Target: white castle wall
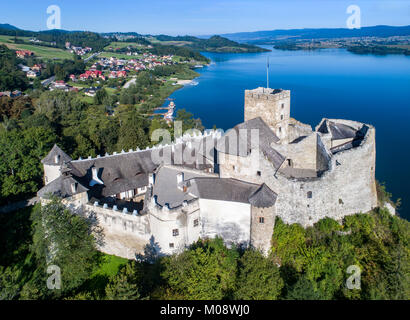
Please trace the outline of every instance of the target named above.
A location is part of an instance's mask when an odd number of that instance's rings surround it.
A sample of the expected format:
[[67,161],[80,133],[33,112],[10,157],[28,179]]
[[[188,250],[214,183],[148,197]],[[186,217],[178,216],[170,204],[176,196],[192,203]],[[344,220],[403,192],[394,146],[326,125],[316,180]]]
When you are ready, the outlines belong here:
[[134,259],[136,254],[143,252],[146,245],[149,243],[151,234],[150,229],[149,217],[146,215],[134,215],[114,210],[110,208],[103,208],[100,204],[98,206],[87,204],[83,206],[83,211],[89,214],[94,213],[104,233],[104,243],[98,248],[103,252],[130,259]]
[[250,240],[251,204],[235,202],[213,200],[203,199],[199,199],[200,215],[202,225],[201,238],[213,238],[217,236],[222,237],[227,244],[234,243],[240,243],[249,244]]
[[[160,246],[161,253],[170,254],[182,251],[188,245],[199,239],[200,233],[200,225],[194,227],[194,220],[199,219],[200,221],[198,201],[193,201],[186,206],[171,210],[157,205],[149,207],[149,220],[151,229],[151,233],[154,238],[154,241]],[[173,233],[173,229],[178,229],[178,235],[174,236]],[[171,242],[175,247],[170,247]]]

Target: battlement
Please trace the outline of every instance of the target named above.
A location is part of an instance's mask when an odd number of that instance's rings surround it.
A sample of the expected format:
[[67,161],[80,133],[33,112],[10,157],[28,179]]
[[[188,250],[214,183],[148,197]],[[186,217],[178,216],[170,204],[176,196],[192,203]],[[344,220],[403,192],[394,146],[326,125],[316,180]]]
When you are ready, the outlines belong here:
[[181,136],[176,138],[175,141],[170,144],[161,144],[155,145],[151,147],[147,147],[144,149],[139,149],[138,146],[135,150],[130,148],[128,151],[123,150],[120,152],[114,152],[110,155],[108,152],[103,155],[97,155],[94,159],[91,155],[86,158],[79,157],[77,160],[72,160],[70,161],[76,163],[74,162],[93,160],[101,158],[108,157],[119,156],[127,154],[134,153],[148,152],[159,149],[186,143],[188,143],[191,141],[198,140],[210,137],[218,139],[222,136],[222,132],[218,130],[211,129],[203,131],[203,133],[198,130],[193,130],[192,134],[186,133]]
[[275,101],[283,99],[290,97],[290,90],[276,89],[258,87],[258,88],[251,90],[245,90],[245,97],[248,98],[266,100],[270,100]]

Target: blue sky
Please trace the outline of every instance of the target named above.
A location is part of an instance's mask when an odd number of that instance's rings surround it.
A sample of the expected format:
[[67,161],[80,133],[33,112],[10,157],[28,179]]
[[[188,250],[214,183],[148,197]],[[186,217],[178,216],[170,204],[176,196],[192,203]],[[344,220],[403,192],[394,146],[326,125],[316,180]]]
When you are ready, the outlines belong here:
[[101,0],[97,1],[89,0],[17,0],[2,0],[0,15],[0,23],[9,23],[23,29],[34,30],[46,30],[47,7],[54,4],[60,6],[62,29],[71,30],[86,30],[100,32],[119,31],[124,32],[131,31],[146,34],[153,34],[186,35],[217,34],[234,32],[297,28],[340,27],[346,27],[346,20],[348,16],[346,10],[349,5],[354,4],[360,6],[362,26],[381,25],[410,25],[410,0],[258,0],[225,0],[221,1],[213,0],[152,0],[148,1],[130,0]]

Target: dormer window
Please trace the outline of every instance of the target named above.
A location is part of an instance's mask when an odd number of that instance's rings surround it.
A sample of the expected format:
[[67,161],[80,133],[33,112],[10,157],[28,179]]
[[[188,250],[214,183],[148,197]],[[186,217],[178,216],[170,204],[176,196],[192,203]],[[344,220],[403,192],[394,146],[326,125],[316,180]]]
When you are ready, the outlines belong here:
[[91,170],[92,176],[91,180],[89,184],[91,186],[93,186],[97,184],[104,184],[102,180],[98,177],[98,168],[94,167],[93,166]]
[[78,183],[74,182],[76,183],[71,183],[71,189],[72,193],[76,193],[78,188]]
[[55,155],[54,160],[55,160],[55,164],[58,164],[60,161],[60,155]]

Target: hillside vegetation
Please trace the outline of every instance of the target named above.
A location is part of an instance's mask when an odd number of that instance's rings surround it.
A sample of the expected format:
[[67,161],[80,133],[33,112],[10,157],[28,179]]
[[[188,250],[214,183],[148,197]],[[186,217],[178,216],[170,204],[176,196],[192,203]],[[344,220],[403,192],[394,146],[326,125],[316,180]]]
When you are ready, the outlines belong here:
[[[253,249],[227,248],[220,239],[199,240],[182,253],[156,259],[154,254],[140,261],[130,261],[98,253],[95,249],[95,242],[103,239],[96,230],[97,237],[90,238],[87,231],[94,228],[90,221],[71,214],[57,199],[43,208],[37,206],[14,213],[0,216],[0,244],[4,249],[0,256],[0,299],[62,299],[97,300],[171,299],[252,300],[256,299],[281,300],[337,300],[410,299],[409,269],[410,265],[410,223],[396,216],[392,216],[383,209],[378,209],[370,213],[353,215],[345,218],[342,225],[329,218],[321,220],[312,227],[304,229],[298,224],[287,225],[277,218],[272,241],[272,248],[268,258]],[[70,242],[76,244],[54,255],[54,263],[61,266],[64,273],[62,290],[47,290],[44,284],[47,277],[44,255],[49,247],[48,240],[43,237],[46,226],[50,237],[54,237],[58,243]],[[355,288],[350,289],[347,285],[351,276],[350,265],[358,268],[361,280],[354,280]],[[148,245],[146,252],[153,253]],[[41,216],[44,223],[39,223]]]

